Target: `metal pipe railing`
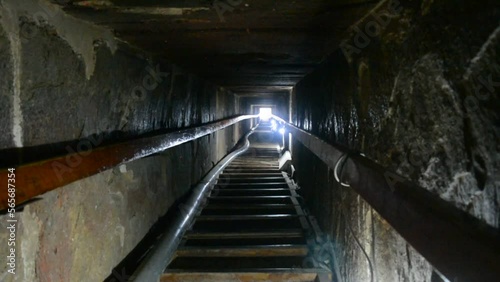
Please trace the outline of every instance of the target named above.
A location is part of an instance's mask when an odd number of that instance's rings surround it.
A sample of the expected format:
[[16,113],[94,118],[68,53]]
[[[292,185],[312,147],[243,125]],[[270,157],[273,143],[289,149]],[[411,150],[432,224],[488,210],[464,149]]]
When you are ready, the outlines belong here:
[[[241,121],[257,117],[257,115],[241,115],[235,117],[169,133],[151,137],[147,137],[107,146],[99,147],[87,151],[74,153],[37,162],[15,167],[16,179],[16,193],[15,198],[17,206],[37,196],[81,179],[91,176],[100,172],[124,163],[142,158],[199,138],[218,131]],[[8,193],[0,193],[0,211],[8,208]],[[0,183],[8,183],[9,169],[0,169]],[[78,160],[78,165],[71,166],[67,163],[74,163],[74,160]]]
[[340,174],[339,181],[343,186],[350,186],[374,209],[410,244],[440,272],[452,281],[497,281],[500,276],[500,231],[492,227],[445,201],[438,196],[408,181],[403,177],[387,170],[381,166],[365,157],[338,146],[332,145],[274,115],[275,119],[282,123],[292,135],[296,139],[332,169],[341,171],[335,171],[335,175]]
[[158,242],[150,251],[146,256],[132,276],[131,281],[143,282],[158,281],[161,275],[172,259],[183,235],[190,226],[196,214],[200,211],[203,201],[210,192],[217,177],[225,168],[229,163],[249,148],[250,144],[248,140],[248,136],[253,133],[253,129],[243,137],[244,144],[223,158],[203,179],[192,191],[188,199],[182,207],[182,213],[178,215],[175,221]]

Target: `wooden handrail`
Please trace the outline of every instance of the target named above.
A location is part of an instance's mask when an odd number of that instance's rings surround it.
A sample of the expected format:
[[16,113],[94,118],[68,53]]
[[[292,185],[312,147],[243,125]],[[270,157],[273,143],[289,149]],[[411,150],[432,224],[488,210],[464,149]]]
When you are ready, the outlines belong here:
[[214,122],[191,128],[179,130],[174,132],[155,136],[142,138],[107,146],[99,147],[87,151],[74,153],[41,161],[15,167],[15,177],[7,168],[0,171],[0,184],[6,188],[0,193],[0,210],[8,209],[10,196],[7,187],[10,181],[11,187],[15,187],[15,205],[17,206],[37,196],[76,181],[93,175],[121,164],[148,156],[213,133],[241,121],[258,117],[255,115],[242,115]]

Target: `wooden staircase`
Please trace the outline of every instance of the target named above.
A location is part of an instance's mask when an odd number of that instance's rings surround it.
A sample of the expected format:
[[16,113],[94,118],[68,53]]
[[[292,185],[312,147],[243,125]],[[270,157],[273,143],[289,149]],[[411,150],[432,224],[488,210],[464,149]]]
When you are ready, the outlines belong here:
[[[274,133],[267,128],[262,127],[252,136],[250,149],[231,163],[220,175],[216,184],[204,207],[197,217],[191,228],[185,235],[173,259],[161,277],[161,281],[316,281],[331,281],[332,277],[330,270],[318,267],[311,267],[314,245],[314,229],[310,218],[304,213],[296,187],[285,172],[280,171],[278,167],[279,150],[276,142],[269,142]],[[261,136],[268,136],[265,142],[258,142]]]

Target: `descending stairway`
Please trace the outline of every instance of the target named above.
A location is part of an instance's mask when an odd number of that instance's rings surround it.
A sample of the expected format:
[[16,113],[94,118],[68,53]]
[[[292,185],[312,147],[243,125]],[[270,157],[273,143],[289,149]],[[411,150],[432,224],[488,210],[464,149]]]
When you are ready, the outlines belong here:
[[271,140],[275,134],[269,129],[269,125],[261,125],[250,139],[251,143],[250,149],[231,163],[220,175],[206,205],[196,219],[192,227],[184,236],[174,258],[161,277],[161,281],[331,281],[331,273],[323,268],[310,267],[311,245],[314,230],[299,201],[300,196],[296,192],[296,187],[285,172],[280,171],[278,167],[279,150],[278,143]]

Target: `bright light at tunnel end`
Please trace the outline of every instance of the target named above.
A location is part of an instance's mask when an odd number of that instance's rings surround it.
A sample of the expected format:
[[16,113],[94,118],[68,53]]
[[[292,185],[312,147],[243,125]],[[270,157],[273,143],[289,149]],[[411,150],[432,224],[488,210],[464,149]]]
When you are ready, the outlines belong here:
[[273,119],[271,121],[271,129],[272,131],[276,131],[277,130],[277,126],[278,126],[276,121]]
[[272,116],[272,108],[260,108],[259,111],[259,116],[260,120],[266,122],[270,120]]

